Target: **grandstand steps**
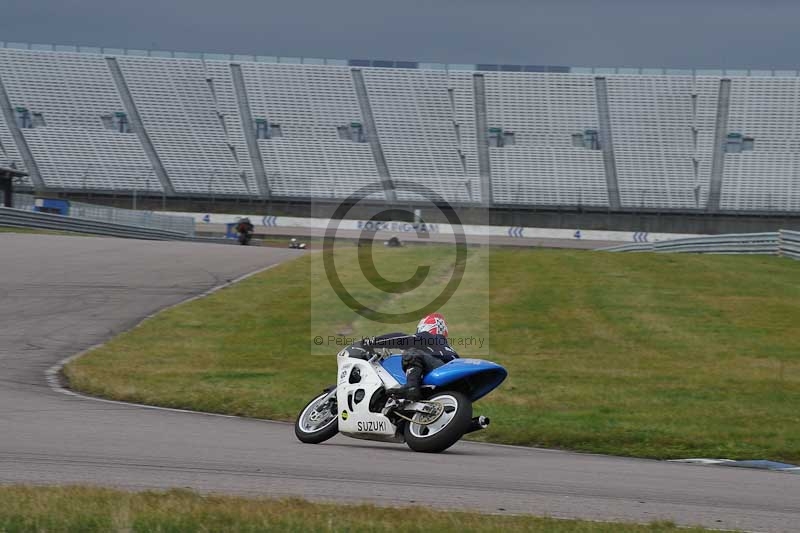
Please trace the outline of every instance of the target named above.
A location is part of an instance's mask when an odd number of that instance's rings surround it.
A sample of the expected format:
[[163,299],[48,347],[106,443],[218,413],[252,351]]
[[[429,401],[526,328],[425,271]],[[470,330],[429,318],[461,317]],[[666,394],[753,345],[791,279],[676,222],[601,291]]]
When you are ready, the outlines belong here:
[[13,141],[32,182],[35,188],[40,189],[44,189],[45,185],[38,166],[27,142],[15,119],[13,109],[4,84],[0,78],[0,107],[9,131],[10,131]]
[[606,179],[608,190],[608,201],[610,209],[619,209],[621,205],[613,141],[612,128],[609,109],[607,84],[605,77],[595,77],[595,89],[597,101],[600,141],[600,147],[602,152]]
[[473,85],[476,123],[476,140],[481,191],[482,205],[487,206],[493,204],[491,167],[488,137],[488,125],[486,105],[486,93],[484,76],[476,73],[473,77]]
[[106,62],[127,113],[130,118],[132,129],[137,136],[158,179],[164,192],[170,196],[175,195],[175,189],[157,151],[156,150],[145,127],[120,67],[115,57],[107,57]]
[[717,105],[717,110],[715,126],[714,147],[712,162],[710,185],[710,189],[707,210],[714,212],[719,211],[720,207],[723,176],[724,175],[725,153],[727,139],[730,103],[731,79],[722,79],[719,83],[719,93]]
[[[220,127],[224,134],[225,144],[231,155],[239,172],[238,173],[243,183],[247,189],[248,195],[250,194],[246,170],[244,169],[236,149],[236,143],[233,141],[225,120],[225,115],[220,104],[220,98],[218,98],[214,79],[206,69],[205,71],[208,90],[214,104],[214,111]],[[208,66],[203,62],[204,70]]]
[[397,201],[397,195],[381,144],[374,116],[372,110],[362,71],[354,68],[351,72],[360,109],[361,115],[366,123],[366,137],[371,149],[381,183],[387,202],[393,203]]
[[259,148],[255,132],[255,127],[246,88],[244,77],[241,68],[240,64],[231,64],[230,69],[232,75],[239,115],[243,129],[243,133],[246,141],[248,153],[255,177],[255,180],[259,190],[259,196],[268,199],[271,197],[271,192],[268,178],[266,173],[261,151]]

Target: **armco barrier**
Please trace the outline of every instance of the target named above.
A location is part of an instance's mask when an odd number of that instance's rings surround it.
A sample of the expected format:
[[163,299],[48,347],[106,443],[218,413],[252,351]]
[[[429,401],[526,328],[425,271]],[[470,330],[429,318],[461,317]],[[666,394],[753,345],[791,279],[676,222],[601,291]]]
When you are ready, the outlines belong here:
[[779,232],[769,232],[767,233],[732,234],[695,238],[680,239],[655,243],[654,249],[658,252],[682,252],[728,254],[766,254],[777,255],[779,251]]
[[800,232],[788,230],[780,230],[780,254],[783,256],[795,259],[800,260]]
[[600,249],[601,251],[624,252],[654,252],[654,243],[631,243],[629,244],[619,245]]
[[620,252],[644,252],[649,251],[663,253],[700,253],[723,254],[754,254],[779,255],[800,260],[800,232],[785,230],[777,232],[738,234],[734,234],[670,240],[653,243],[629,244],[604,248],[603,251]]
[[34,212],[10,208],[0,207],[0,226],[4,226],[30,228],[81,233],[107,236],[153,240],[198,240],[179,232],[153,229],[91,220],[45,213]]

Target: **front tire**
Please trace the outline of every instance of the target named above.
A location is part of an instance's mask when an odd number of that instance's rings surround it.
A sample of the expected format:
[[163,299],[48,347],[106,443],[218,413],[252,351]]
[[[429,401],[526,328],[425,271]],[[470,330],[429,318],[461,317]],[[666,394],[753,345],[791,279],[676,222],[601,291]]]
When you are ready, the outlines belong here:
[[335,436],[338,432],[338,408],[336,398],[336,388],[332,390],[324,392],[309,402],[299,414],[295,424],[295,435],[302,443],[315,444],[321,443]]
[[[472,403],[466,396],[461,393],[453,391],[442,391],[431,396],[428,401],[443,403],[444,411],[433,423],[425,425],[412,422],[407,423],[404,431],[406,443],[414,451],[430,453],[440,453],[454,444],[462,437],[469,427],[472,419]],[[421,419],[423,415],[417,412],[412,419],[416,421]]]

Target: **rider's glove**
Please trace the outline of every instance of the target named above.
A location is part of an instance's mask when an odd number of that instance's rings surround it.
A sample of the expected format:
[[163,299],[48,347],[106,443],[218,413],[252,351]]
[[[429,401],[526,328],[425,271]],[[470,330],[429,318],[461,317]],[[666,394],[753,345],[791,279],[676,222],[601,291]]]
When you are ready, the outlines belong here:
[[377,342],[375,337],[370,337],[366,338],[362,338],[362,346],[366,349],[370,349],[376,346]]

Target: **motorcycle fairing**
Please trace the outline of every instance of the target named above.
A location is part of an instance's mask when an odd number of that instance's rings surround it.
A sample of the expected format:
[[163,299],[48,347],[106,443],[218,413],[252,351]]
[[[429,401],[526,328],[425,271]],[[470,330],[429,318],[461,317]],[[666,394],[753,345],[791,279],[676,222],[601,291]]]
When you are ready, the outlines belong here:
[[[470,400],[475,401],[486,395],[503,382],[507,375],[506,369],[495,363],[483,360],[460,358],[452,361],[426,374],[423,380],[423,385],[441,388],[459,381],[464,381]],[[401,385],[406,383],[406,379],[402,367],[402,357],[398,355],[393,355],[381,361],[383,366]]]
[[[395,442],[403,442],[397,427],[383,414],[370,411],[369,405],[372,397],[376,392],[383,389],[385,384],[394,385],[392,377],[387,374],[379,365],[358,359],[341,356],[338,359],[339,376],[337,385],[338,425],[340,432],[349,436],[357,438]],[[352,378],[357,370],[357,379]]]

